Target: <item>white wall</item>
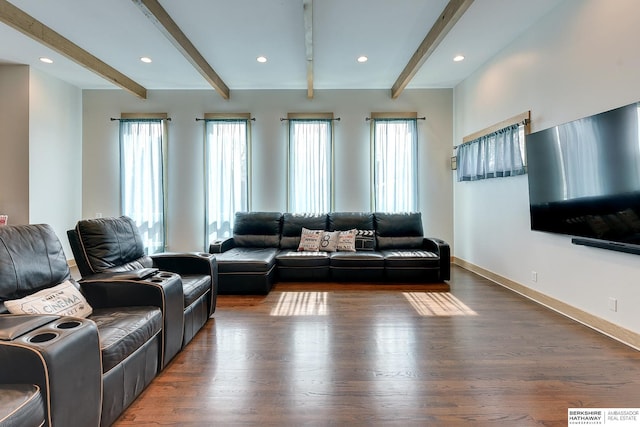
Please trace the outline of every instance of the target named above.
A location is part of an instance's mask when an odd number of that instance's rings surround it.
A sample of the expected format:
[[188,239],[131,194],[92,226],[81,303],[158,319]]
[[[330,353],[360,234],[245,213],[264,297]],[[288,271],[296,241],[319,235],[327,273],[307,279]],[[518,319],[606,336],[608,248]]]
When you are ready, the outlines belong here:
[[9,215],[9,224],[27,224],[29,220],[29,89],[29,67],[21,65],[0,65],[0,214]]
[[231,91],[231,100],[225,101],[213,91],[150,91],[147,100],[140,100],[122,91],[106,90],[84,90],[83,95],[83,166],[82,215],[86,218],[97,215],[111,216],[120,215],[118,123],[109,121],[111,117],[118,118],[122,112],[167,112],[172,119],[169,125],[168,184],[168,250],[202,250],[204,246],[203,123],[194,120],[207,112],[249,112],[257,119],[252,125],[252,186],[251,209],[255,211],[286,211],[286,123],[279,120],[290,112],[331,112],[342,120],[335,123],[335,211],[370,211],[370,187],[369,126],[365,119],[373,111],[414,111],[428,119],[419,123],[419,172],[420,204],[426,234],[439,237],[451,242],[453,235],[452,185],[450,163],[453,122],[452,89],[432,90],[407,90],[396,100],[391,99],[389,90],[314,91],[314,100],[307,100],[305,90]]
[[[633,0],[570,0],[562,3],[454,90],[454,144],[459,144],[464,136],[527,110],[531,110],[533,132],[640,100],[640,51],[637,46],[640,35],[640,2]],[[636,313],[640,302],[640,257],[633,255],[572,245],[569,237],[530,231],[527,176],[454,184],[454,206],[455,256],[625,328],[640,333],[640,317]],[[608,297],[618,298],[618,312],[608,310]],[[531,271],[538,271],[537,282],[532,282]]]
[[74,226],[82,211],[81,191],[82,165],[82,114],[82,95],[81,90],[35,69],[31,69],[29,83],[29,223],[49,223],[60,239],[68,259],[74,258],[67,241],[66,231]]

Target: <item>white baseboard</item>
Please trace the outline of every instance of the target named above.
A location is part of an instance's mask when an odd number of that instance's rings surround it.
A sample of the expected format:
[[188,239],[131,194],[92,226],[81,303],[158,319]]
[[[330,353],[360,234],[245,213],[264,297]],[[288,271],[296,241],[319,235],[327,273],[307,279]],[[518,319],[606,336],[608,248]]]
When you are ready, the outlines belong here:
[[601,318],[537,291],[459,258],[453,257],[453,263],[465,269],[475,273],[492,281],[533,301],[551,309],[584,325],[608,336],[616,340],[637,350],[640,350],[640,334],[634,332]]

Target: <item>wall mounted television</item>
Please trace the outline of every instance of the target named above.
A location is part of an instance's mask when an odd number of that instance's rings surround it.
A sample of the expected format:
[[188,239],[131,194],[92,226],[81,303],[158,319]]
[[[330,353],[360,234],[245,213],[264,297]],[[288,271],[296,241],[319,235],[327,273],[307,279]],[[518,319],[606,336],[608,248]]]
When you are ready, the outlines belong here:
[[526,143],[531,225],[532,230],[571,235],[573,243],[632,253],[640,254],[640,102],[563,124],[527,135]]

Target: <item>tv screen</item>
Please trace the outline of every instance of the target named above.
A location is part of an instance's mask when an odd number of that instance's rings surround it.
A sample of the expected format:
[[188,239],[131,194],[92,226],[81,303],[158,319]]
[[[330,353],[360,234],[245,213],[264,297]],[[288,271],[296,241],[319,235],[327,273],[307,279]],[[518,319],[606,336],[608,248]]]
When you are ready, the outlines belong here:
[[626,106],[533,133],[526,137],[526,146],[530,203],[531,229],[577,236],[628,245],[640,245],[640,133],[639,129],[640,103]]

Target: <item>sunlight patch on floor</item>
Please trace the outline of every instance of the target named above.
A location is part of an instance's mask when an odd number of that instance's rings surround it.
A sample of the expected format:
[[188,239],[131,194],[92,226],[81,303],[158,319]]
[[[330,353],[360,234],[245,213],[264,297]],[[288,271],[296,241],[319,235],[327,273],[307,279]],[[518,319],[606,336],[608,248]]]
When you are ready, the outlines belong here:
[[471,309],[449,292],[404,292],[403,294],[408,301],[420,316],[464,316],[477,315],[477,313]]
[[271,311],[271,316],[317,316],[328,315],[327,302],[328,292],[283,292],[281,295],[277,304]]

